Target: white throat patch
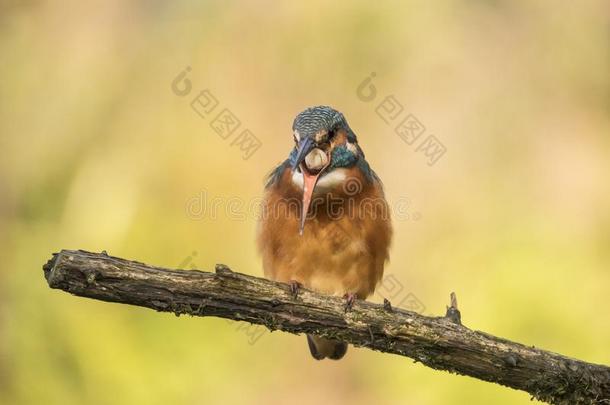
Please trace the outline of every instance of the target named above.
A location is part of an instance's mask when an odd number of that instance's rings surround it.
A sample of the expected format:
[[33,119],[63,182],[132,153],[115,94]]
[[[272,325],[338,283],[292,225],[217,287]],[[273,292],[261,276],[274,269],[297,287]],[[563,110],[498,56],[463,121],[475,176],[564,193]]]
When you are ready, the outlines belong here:
[[[343,168],[337,168],[325,174],[323,173],[320,178],[319,178],[314,190],[314,195],[321,193],[324,193],[332,189],[336,188],[336,186],[343,184],[348,177],[347,173],[347,169]],[[292,181],[298,188],[303,189],[303,176],[301,172],[297,172],[295,171],[292,177]]]

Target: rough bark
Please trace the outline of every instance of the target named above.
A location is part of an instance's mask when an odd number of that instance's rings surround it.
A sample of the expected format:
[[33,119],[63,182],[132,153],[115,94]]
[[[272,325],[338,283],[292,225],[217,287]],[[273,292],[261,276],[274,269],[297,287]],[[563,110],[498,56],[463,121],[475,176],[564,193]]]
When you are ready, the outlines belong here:
[[160,311],[197,316],[214,316],[264,325],[271,330],[280,330],[296,334],[307,333],[344,341],[357,346],[408,357],[429,367],[464,375],[528,392],[535,398],[553,404],[610,404],[610,367],[589,363],[472,330],[462,325],[454,293],[446,315],[441,317],[428,317],[392,307],[388,301],[381,305],[357,300],[350,310],[346,310],[344,300],[302,289],[296,298],[292,296],[288,285],[234,272],[222,265],[217,265],[215,273],[198,271],[170,270],[109,256],[103,252],[99,254],[82,251],[63,250],[42,267],[50,288],[60,289],[82,297],[145,307]]

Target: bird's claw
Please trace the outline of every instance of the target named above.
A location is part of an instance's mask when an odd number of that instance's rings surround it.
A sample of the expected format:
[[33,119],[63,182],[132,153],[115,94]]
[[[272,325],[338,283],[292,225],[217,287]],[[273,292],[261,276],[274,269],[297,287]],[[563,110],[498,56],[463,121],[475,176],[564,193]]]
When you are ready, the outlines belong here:
[[353,306],[356,296],[354,293],[346,293],[343,298],[346,300],[345,305],[345,312],[351,311],[353,307]]
[[297,298],[301,288],[302,288],[302,284],[299,282],[295,280],[290,280],[289,284],[290,288],[290,292],[293,299],[295,299]]

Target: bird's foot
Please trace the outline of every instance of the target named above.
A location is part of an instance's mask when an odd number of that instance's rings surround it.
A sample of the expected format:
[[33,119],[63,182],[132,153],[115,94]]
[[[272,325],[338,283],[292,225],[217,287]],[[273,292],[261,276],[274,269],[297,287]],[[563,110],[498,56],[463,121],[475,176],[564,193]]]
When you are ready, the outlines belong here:
[[350,310],[354,307],[353,306],[356,296],[354,293],[347,293],[342,297],[346,300],[345,303],[345,312],[352,311]]
[[297,298],[300,291],[302,287],[302,284],[299,282],[295,280],[290,280],[289,283],[291,296],[295,299]]

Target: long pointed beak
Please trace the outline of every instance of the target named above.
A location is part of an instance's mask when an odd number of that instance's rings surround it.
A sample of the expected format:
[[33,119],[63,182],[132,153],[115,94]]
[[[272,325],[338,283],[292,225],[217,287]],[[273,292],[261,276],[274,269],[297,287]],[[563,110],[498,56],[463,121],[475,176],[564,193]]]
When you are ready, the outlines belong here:
[[303,236],[305,222],[311,202],[312,196],[317,182],[321,174],[323,173],[330,163],[330,159],[328,159],[326,165],[320,169],[317,173],[313,174],[308,171],[304,166],[304,163],[301,163],[301,170],[303,177],[303,186],[302,209],[300,225],[299,230],[299,235]]
[[299,143],[297,151],[297,155],[292,167],[292,170],[295,171],[303,161],[307,155],[314,147],[314,143],[312,139],[308,137],[304,137]]

